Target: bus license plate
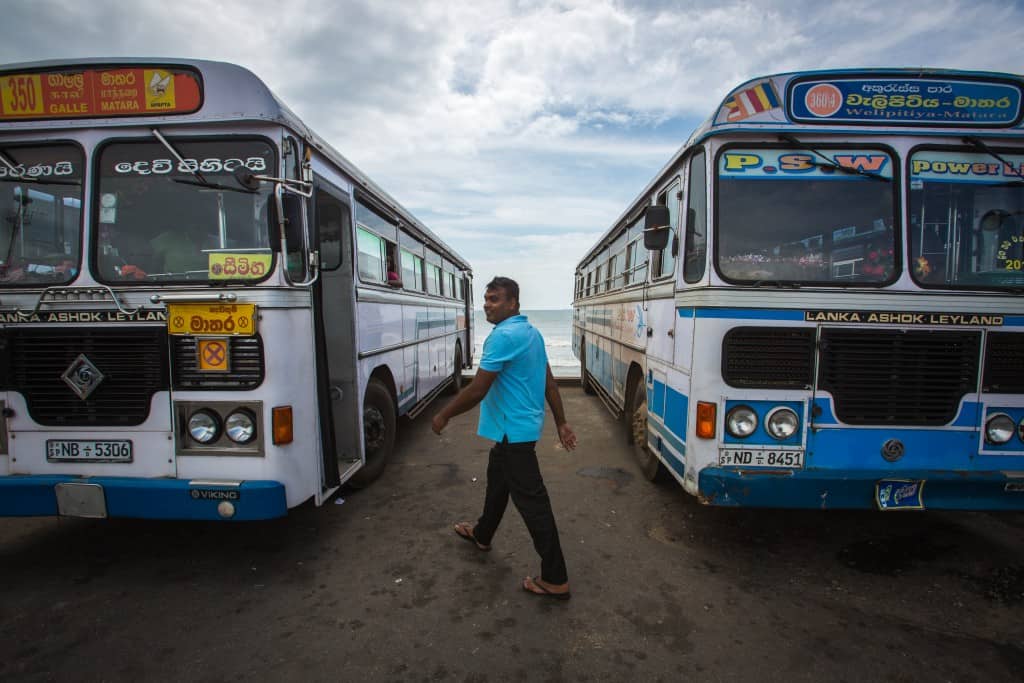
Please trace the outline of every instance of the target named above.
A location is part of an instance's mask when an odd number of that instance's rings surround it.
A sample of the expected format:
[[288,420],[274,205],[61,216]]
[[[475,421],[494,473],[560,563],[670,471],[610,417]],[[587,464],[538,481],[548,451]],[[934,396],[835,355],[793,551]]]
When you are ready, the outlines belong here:
[[81,462],[132,462],[133,458],[132,442],[128,440],[46,440],[46,456],[48,461]]
[[787,451],[740,449],[720,449],[718,465],[724,467],[757,467],[802,469],[804,462],[804,451],[785,450]]

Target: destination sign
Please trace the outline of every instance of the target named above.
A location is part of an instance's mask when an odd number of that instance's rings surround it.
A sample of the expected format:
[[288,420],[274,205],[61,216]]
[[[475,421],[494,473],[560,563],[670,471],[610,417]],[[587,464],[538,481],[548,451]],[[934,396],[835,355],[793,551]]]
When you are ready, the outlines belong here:
[[1011,84],[962,80],[889,78],[879,77],[860,79],[813,80],[797,82],[791,89],[788,100],[789,115],[795,121],[807,123],[844,123],[870,125],[886,124],[959,127],[1012,126],[1020,120],[1022,98],[1020,86]]
[[945,326],[1003,326],[1005,316],[992,314],[916,312],[896,311],[874,311],[870,310],[850,311],[820,310],[804,310],[804,320],[808,322],[831,323],[852,323]]
[[201,103],[201,86],[198,74],[190,70],[179,68],[144,68],[140,67],[0,74],[0,120],[89,118],[93,117],[142,116],[191,113],[198,110]]

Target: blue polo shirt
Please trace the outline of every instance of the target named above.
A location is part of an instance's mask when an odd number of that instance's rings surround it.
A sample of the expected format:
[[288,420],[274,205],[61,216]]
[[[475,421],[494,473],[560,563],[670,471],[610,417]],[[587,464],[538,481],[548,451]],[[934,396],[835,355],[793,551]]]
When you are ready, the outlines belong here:
[[539,441],[544,418],[547,358],[542,336],[528,321],[525,315],[515,315],[497,324],[485,341],[479,365],[480,369],[498,374],[481,404],[478,433],[482,437],[499,442],[507,435],[509,443]]

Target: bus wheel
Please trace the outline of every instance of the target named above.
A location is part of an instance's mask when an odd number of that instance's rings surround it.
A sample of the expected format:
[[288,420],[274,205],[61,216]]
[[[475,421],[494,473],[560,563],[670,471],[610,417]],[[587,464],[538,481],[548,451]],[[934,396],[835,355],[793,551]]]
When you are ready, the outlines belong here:
[[453,372],[451,381],[449,384],[448,395],[457,395],[463,386],[462,373],[462,356],[461,347],[456,345],[453,361]]
[[588,395],[595,395],[595,390],[589,381],[586,366],[586,351],[585,340],[581,340],[580,348],[581,352],[580,360],[581,384],[584,393]]
[[632,405],[634,406],[629,425],[632,434],[633,450],[639,466],[645,478],[651,481],[658,480],[662,470],[661,461],[648,449],[647,415],[647,398],[645,382],[640,381],[635,387]]
[[394,447],[397,421],[391,394],[381,380],[371,379],[367,387],[363,407],[363,420],[365,465],[349,480],[349,484],[356,488],[363,488],[378,478],[383,471]]

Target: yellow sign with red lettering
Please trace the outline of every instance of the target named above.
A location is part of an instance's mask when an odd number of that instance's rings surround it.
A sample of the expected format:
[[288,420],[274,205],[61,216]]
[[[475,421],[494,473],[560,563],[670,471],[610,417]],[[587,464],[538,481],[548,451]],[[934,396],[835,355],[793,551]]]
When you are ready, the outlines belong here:
[[173,303],[168,305],[167,317],[168,333],[172,335],[223,336],[251,336],[256,334],[256,304],[219,304]]

